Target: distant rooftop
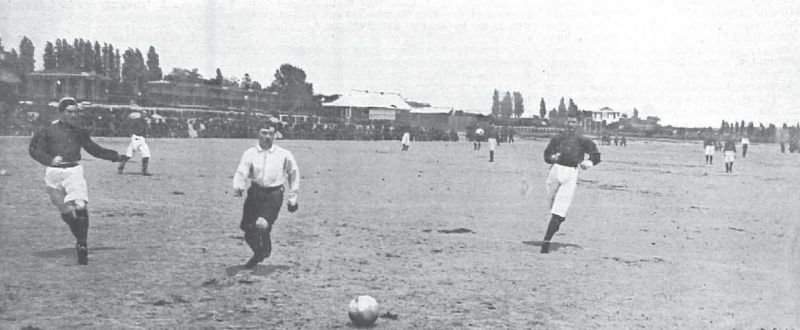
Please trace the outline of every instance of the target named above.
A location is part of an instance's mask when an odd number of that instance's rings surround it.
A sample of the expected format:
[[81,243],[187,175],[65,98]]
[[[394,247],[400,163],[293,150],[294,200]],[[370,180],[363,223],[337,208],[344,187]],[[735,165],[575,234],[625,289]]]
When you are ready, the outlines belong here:
[[324,106],[337,107],[372,108],[378,108],[404,110],[412,110],[412,108],[399,93],[362,90],[352,90],[344,95],[332,102],[324,104]]

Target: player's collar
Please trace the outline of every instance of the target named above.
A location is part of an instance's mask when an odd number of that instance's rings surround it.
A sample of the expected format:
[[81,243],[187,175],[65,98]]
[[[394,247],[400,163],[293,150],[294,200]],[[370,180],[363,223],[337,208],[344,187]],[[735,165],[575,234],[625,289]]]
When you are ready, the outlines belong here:
[[269,149],[265,149],[262,147],[261,147],[260,143],[256,143],[256,147],[259,152],[268,151],[266,152],[273,153],[276,149],[276,145],[273,143],[271,147]]

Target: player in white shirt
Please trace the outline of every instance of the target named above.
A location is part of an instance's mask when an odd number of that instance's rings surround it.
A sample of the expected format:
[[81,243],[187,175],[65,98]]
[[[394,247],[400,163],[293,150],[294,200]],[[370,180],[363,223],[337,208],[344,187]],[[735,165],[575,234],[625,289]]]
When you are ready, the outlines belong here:
[[742,137],[741,141],[742,147],[742,158],[745,158],[748,149],[749,143],[749,138],[746,134]]
[[[248,180],[251,182],[243,208],[243,214],[239,228],[245,232],[244,238],[254,254],[244,267],[251,268],[270,256],[272,247],[270,232],[282,206],[284,195],[284,185],[288,184],[288,197],[287,208],[289,212],[295,212],[298,208],[298,195],[300,175],[297,164],[291,152],[273,144],[276,133],[275,127],[268,127],[259,129],[258,143],[244,152],[233,178],[234,196],[241,197]],[[267,230],[261,231],[256,226],[257,218],[264,218],[268,224]]]
[[402,142],[402,151],[408,151],[410,144],[410,133],[407,131],[405,131],[402,137],[401,144]]
[[478,127],[475,131],[474,151],[475,150],[480,150],[481,146],[481,142],[484,137],[484,131],[482,128]]

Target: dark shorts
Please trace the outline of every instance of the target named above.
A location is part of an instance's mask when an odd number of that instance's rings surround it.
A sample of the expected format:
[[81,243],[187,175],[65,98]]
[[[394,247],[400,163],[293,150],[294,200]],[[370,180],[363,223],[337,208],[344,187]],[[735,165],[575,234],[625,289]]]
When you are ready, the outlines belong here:
[[260,217],[264,217],[271,226],[276,220],[282,205],[284,188],[283,186],[268,188],[259,187],[254,185],[249,188],[247,192],[247,196],[244,203],[242,219],[240,225],[241,230],[246,231],[254,227],[256,220]]

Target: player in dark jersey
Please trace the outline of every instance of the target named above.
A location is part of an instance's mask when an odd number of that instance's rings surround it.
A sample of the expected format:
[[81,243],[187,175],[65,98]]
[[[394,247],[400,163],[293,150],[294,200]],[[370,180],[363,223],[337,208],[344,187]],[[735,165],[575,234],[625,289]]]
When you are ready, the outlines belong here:
[[[544,151],[544,161],[551,165],[548,177],[546,182],[548,199],[550,207],[551,218],[541,248],[541,253],[549,253],[550,241],[555,233],[559,230],[561,224],[565,219],[567,211],[572,201],[577,184],[578,168],[586,170],[600,162],[600,154],[595,143],[589,139],[581,135],[577,128],[578,118],[572,114],[567,121],[567,130],[552,138]],[[585,155],[589,155],[589,159],[584,159]]]
[[59,101],[60,118],[49,126],[35,133],[29,147],[29,153],[32,158],[46,167],[44,179],[47,191],[52,203],[59,209],[63,221],[67,223],[76,240],[78,263],[85,266],[88,262],[88,233],[89,221],[87,205],[88,201],[88,188],[83,173],[83,167],[79,162],[81,158],[81,148],[95,157],[115,162],[127,160],[125,155],[119,155],[116,151],[103,148],[92,141],[88,130],[81,128],[78,117],[79,106],[73,98],[65,98]]

